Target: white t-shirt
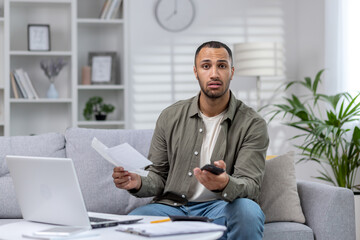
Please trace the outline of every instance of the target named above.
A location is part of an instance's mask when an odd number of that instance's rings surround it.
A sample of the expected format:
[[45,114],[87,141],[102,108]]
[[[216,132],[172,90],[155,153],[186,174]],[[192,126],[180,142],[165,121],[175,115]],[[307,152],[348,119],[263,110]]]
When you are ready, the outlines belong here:
[[[208,117],[201,113],[200,114],[203,120],[205,127],[205,132],[201,149],[200,160],[200,168],[206,164],[210,164],[210,159],[220,131],[221,127],[221,122],[225,114],[225,111],[214,117]],[[209,201],[217,199],[216,194],[207,189],[196,179],[196,182],[193,182],[192,186],[190,186],[194,188],[194,192],[188,201],[199,202]],[[219,160],[221,159],[216,159]]]

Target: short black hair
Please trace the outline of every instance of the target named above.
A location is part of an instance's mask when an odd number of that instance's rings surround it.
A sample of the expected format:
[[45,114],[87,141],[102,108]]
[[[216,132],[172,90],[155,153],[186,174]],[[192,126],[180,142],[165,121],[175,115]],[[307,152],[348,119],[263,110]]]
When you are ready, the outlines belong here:
[[229,56],[231,61],[231,67],[233,67],[233,58],[231,49],[225,44],[221,42],[217,41],[209,41],[200,45],[197,49],[195,54],[194,63],[195,67],[196,65],[196,59],[198,55],[202,48],[206,47],[211,48],[225,48],[228,53]]

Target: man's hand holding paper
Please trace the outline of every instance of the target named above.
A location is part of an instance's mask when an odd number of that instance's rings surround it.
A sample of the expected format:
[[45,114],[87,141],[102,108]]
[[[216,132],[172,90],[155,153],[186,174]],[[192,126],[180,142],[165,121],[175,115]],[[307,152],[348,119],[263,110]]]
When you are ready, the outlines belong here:
[[147,176],[148,171],[142,169],[153,163],[150,161],[141,154],[127,143],[121,144],[117,146],[109,148],[107,147],[96,138],[94,137],[91,144],[94,149],[103,157],[112,164],[117,167],[122,167],[124,171],[128,171],[132,173],[136,173],[142,176]]
[[135,190],[139,190],[141,186],[141,179],[140,175],[126,171],[121,167],[115,167],[113,171],[113,175],[112,176],[114,180],[114,182],[117,188],[128,190],[135,189]]

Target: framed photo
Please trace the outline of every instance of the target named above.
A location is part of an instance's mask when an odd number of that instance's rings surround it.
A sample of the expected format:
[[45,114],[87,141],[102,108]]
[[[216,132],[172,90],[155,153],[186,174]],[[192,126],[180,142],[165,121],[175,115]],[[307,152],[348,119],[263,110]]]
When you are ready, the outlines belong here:
[[91,83],[94,84],[115,84],[116,74],[116,52],[89,52],[89,65],[91,68]]
[[31,51],[49,51],[51,50],[50,41],[50,25],[44,24],[28,24],[28,50]]

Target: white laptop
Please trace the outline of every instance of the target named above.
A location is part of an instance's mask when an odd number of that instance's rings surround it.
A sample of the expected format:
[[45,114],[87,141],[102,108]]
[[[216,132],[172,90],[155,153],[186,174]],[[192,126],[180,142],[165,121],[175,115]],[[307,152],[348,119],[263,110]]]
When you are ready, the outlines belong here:
[[90,218],[86,209],[82,194],[72,159],[66,158],[32,157],[22,156],[11,156],[7,155],[5,158],[12,177],[18,202],[24,219],[31,221],[61,225],[83,227],[87,229],[103,227],[114,226],[120,223],[132,223],[143,219],[138,216],[124,216],[111,220],[108,219]]

